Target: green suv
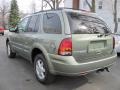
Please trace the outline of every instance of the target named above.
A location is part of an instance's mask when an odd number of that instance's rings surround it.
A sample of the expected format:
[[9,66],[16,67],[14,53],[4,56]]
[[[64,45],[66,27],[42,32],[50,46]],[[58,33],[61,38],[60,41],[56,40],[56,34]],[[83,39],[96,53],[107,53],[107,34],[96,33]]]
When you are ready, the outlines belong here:
[[114,39],[110,33],[110,29],[106,26],[105,22],[100,19],[94,14],[76,10],[62,9],[59,10],[51,10],[38,12],[31,15],[22,19],[18,24],[18,26],[14,29],[10,29],[10,31],[7,37],[6,41],[7,53],[9,58],[13,58],[18,54],[30,61],[34,66],[34,71],[37,78],[40,82],[45,84],[53,81],[56,74],[57,75],[77,76],[81,75],[86,74],[90,72],[95,71],[99,69],[106,68],[110,66],[115,62],[116,58],[116,54],[114,51],[114,46],[115,42]]

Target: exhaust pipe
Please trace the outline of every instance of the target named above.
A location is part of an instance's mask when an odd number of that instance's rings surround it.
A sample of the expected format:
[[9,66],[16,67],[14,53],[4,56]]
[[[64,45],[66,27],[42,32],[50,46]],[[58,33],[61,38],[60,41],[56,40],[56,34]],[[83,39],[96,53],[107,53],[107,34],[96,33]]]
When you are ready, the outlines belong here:
[[110,72],[109,68],[107,67],[104,69],[108,72]]
[[95,72],[97,73],[104,72],[105,71],[110,72],[108,67],[104,67],[106,68],[99,69]]

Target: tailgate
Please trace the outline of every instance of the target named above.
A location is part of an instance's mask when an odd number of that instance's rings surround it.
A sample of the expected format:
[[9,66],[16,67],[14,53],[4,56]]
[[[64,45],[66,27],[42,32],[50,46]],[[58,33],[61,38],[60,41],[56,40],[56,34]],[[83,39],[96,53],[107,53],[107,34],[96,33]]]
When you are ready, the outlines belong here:
[[113,49],[113,43],[112,45],[113,41],[112,36],[107,36],[97,37],[100,35],[94,34],[73,34],[72,37],[73,48],[73,52],[72,52],[75,59],[79,62],[87,62],[91,61],[98,60],[109,57],[110,56],[111,56]]

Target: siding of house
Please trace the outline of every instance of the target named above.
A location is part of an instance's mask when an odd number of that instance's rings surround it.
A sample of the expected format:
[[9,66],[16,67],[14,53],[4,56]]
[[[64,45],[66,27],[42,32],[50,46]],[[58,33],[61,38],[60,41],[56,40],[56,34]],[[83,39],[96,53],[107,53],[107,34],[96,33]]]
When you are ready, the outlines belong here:
[[65,0],[64,3],[64,7],[71,8],[72,8],[73,0]]
[[[117,17],[120,19],[120,0],[118,0],[118,5],[117,3],[118,8],[117,9],[118,13]],[[120,32],[120,21],[118,23],[118,32]]]
[[101,0],[98,0],[98,2],[96,2],[96,12],[99,16],[103,18],[106,23],[107,23],[110,28],[111,28],[112,32],[114,32],[114,23],[113,10],[113,2],[114,4],[113,0],[103,0],[103,2],[102,9],[100,9],[98,8],[99,4],[98,6],[99,1]]

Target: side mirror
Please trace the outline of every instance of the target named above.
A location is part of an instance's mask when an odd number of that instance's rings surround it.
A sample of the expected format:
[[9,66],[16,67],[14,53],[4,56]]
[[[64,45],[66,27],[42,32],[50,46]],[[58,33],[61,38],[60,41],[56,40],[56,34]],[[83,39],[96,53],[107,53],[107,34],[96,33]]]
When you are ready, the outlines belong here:
[[18,32],[18,26],[14,27],[16,28],[10,27],[9,30],[11,32]]

